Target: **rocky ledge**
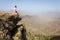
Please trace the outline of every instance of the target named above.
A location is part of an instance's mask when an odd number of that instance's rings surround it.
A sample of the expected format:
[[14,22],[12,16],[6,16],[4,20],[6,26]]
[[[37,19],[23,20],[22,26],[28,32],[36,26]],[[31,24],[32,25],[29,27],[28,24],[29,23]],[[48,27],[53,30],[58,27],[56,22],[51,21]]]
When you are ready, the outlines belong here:
[[22,20],[22,18],[15,13],[0,13],[0,40],[26,40],[26,30],[23,24],[21,24],[17,25],[18,22]]

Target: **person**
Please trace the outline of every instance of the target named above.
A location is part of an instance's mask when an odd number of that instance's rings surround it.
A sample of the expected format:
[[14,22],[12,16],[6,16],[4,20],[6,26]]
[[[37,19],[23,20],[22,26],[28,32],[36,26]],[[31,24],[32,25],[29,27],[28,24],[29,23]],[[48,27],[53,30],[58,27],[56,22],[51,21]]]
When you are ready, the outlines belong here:
[[16,12],[19,17],[19,15],[17,11],[17,6],[15,4],[14,8],[13,12],[14,11],[15,14]]
[[14,9],[14,13],[17,13],[17,6],[15,4]]

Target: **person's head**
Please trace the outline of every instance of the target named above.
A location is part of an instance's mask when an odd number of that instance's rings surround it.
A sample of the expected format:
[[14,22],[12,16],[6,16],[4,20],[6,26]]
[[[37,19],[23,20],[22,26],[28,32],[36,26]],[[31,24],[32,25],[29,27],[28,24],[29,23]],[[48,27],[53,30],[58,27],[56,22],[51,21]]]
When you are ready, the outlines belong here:
[[16,4],[15,7],[16,8],[17,8]]

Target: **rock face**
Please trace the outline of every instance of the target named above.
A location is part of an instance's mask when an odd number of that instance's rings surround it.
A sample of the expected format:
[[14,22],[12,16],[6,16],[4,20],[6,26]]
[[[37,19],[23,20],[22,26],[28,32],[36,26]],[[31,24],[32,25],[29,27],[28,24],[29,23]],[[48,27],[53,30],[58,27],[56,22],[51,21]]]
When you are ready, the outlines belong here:
[[[17,16],[19,15],[9,15],[7,12],[6,14],[0,15],[0,40],[26,40],[26,30],[23,24],[17,25],[18,22],[22,20],[23,19]],[[20,33],[16,33],[19,31],[20,31]],[[19,36],[19,38],[15,37],[18,36]],[[17,35],[18,34],[20,35]]]

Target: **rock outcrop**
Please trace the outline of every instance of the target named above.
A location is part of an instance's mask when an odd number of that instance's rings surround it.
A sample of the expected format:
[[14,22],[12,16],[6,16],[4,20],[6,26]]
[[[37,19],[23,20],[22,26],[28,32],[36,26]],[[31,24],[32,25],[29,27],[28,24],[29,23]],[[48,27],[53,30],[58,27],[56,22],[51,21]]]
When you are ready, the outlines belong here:
[[[1,13],[0,16],[0,40],[26,40],[26,30],[24,26],[24,24],[21,24],[17,25],[18,22],[22,20],[22,18],[17,15],[13,13]],[[19,32],[18,33],[18,31],[19,31]]]

